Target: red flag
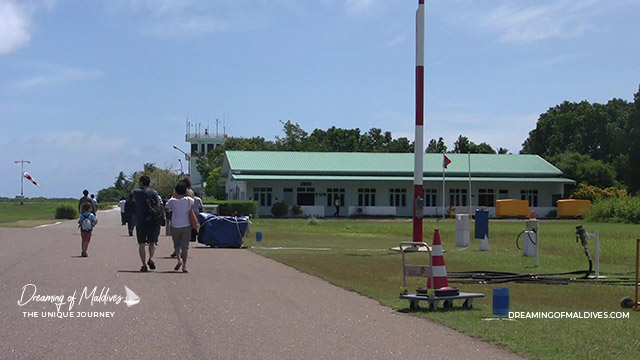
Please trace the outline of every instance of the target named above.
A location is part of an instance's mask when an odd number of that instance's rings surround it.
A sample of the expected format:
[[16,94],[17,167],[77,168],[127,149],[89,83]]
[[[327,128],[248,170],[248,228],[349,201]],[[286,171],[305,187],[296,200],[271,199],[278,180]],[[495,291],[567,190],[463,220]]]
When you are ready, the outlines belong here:
[[34,185],[39,186],[38,184],[28,172],[24,172],[23,175],[23,176],[34,184]]
[[443,154],[444,157],[443,162],[443,168],[446,169],[447,167],[451,162],[451,160]]

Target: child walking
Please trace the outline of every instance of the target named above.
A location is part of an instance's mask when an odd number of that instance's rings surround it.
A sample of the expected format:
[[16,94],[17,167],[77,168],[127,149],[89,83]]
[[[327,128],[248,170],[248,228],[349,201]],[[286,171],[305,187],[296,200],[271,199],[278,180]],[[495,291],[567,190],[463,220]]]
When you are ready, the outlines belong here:
[[95,226],[98,222],[96,216],[92,212],[92,203],[86,202],[82,204],[81,210],[82,212],[78,220],[79,227],[81,231],[81,257],[87,257],[87,250],[91,239],[92,231]]

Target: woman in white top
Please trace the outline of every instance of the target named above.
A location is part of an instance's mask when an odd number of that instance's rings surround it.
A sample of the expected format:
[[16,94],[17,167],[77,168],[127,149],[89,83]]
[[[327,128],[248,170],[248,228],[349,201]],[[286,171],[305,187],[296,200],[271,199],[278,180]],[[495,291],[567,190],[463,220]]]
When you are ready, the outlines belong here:
[[191,236],[191,226],[189,214],[193,207],[194,203],[193,198],[186,196],[187,192],[187,188],[185,184],[181,182],[176,185],[174,194],[171,199],[167,201],[166,208],[172,210],[171,227],[171,235],[173,240],[175,252],[178,262],[174,269],[177,271],[181,266],[184,273],[188,272],[187,267],[188,249]]

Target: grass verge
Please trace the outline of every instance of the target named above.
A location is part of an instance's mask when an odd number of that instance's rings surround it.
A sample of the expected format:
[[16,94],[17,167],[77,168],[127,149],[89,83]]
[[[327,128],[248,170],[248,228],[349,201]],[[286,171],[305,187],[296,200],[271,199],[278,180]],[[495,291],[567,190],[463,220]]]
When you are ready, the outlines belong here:
[[[255,245],[252,251],[327,280],[336,285],[355,291],[401,311],[427,318],[478,338],[486,340],[528,357],[551,359],[636,359],[640,341],[637,335],[640,331],[640,312],[619,309],[620,298],[633,295],[633,287],[596,284],[545,285],[508,283],[499,285],[473,284],[452,284],[467,292],[484,292],[487,298],[475,300],[473,311],[462,311],[458,302],[453,310],[434,312],[408,310],[408,302],[397,298],[402,283],[400,254],[387,250],[403,241],[411,241],[411,223],[407,220],[319,220],[312,226],[304,219],[255,219],[252,226],[252,232],[262,231],[263,242],[247,241],[248,245]],[[575,226],[582,223],[589,232],[599,230],[601,239],[600,271],[607,273],[624,273],[628,278],[634,269],[635,259],[635,238],[640,235],[640,225],[591,223],[575,221],[542,221],[541,226],[540,268],[535,268],[533,258],[527,258],[516,248],[515,239],[524,228],[524,221],[492,221],[490,225],[490,252],[477,251],[477,241],[472,241],[472,248],[460,249],[454,246],[455,222],[451,220],[438,221],[426,220],[424,226],[425,239],[430,243],[434,228],[440,228],[448,271],[495,270],[521,273],[560,272],[586,269],[588,265],[582,248],[575,240]],[[496,287],[509,287],[511,294],[511,311],[540,312],[629,312],[629,319],[522,319],[515,322],[482,321],[492,316],[492,289]],[[409,263],[426,263],[426,255],[412,254]],[[414,278],[408,289],[425,286],[423,280]],[[327,251],[311,251],[303,248],[331,248]],[[593,255],[594,242],[590,240],[589,244]],[[277,251],[271,247],[284,247]]]

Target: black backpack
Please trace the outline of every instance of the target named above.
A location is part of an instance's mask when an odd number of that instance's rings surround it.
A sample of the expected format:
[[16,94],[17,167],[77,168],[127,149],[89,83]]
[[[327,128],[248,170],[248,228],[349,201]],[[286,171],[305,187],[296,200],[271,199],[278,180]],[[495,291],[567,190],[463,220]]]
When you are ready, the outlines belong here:
[[146,220],[147,224],[154,226],[165,226],[166,224],[164,213],[157,201],[153,201],[149,196],[146,200],[148,209],[147,214]]

